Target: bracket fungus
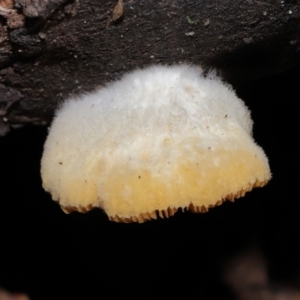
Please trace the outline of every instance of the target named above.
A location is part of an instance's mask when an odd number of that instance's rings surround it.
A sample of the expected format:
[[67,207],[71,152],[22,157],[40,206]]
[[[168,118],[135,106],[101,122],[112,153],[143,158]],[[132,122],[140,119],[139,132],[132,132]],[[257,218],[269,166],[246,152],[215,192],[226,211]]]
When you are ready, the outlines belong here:
[[44,187],[61,206],[65,212],[77,211],[85,212],[95,207],[100,207],[106,212],[110,220],[121,222],[139,222],[173,215],[179,208],[196,212],[205,212],[227,200],[233,201],[255,187],[264,186],[271,178],[268,160],[262,149],[252,139],[252,122],[249,111],[243,102],[235,94],[231,86],[225,83],[212,72],[205,76],[199,67],[186,65],[162,66],[158,65],[135,71],[97,91],[69,99],[58,109],[47,138],[41,163],[41,174]]

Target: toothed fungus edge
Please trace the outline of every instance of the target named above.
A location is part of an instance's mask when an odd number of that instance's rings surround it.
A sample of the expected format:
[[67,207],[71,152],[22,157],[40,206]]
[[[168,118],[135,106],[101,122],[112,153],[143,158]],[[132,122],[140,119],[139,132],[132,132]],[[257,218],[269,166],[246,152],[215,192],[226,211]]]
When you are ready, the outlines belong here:
[[84,212],[96,207],[102,208],[112,220],[122,222],[138,222],[172,215],[179,209],[189,209],[195,212],[203,212],[227,200],[234,200],[257,186],[263,186],[270,180],[271,176],[267,158],[263,151],[252,139],[252,122],[249,111],[241,99],[237,97],[231,87],[212,72],[205,77],[200,67],[185,65],[163,66],[159,65],[135,71],[97,91],[68,99],[57,111],[47,138],[41,163],[41,174],[44,187],[67,213],[74,210]]

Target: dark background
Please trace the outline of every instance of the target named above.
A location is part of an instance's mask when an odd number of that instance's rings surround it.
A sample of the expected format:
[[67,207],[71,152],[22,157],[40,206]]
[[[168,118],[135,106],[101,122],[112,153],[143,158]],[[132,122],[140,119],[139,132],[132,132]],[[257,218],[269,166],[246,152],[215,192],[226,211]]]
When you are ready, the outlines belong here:
[[141,224],[120,224],[108,221],[107,216],[100,210],[96,209],[86,214],[74,213],[67,216],[42,188],[39,170],[43,146],[47,133],[46,127],[30,127],[14,130],[0,140],[0,286],[9,290],[27,293],[31,299],[95,299],[131,296],[131,299],[178,297],[188,299],[197,297],[204,299],[235,299],[223,280],[223,269],[227,259],[242,251],[254,247],[259,249],[267,259],[271,281],[292,284],[300,283],[299,235],[300,231],[299,170],[299,111],[300,68],[297,67],[285,73],[233,87],[251,110],[254,123],[254,138],[268,156],[273,177],[270,183],[262,189],[256,189],[233,204],[228,202],[204,214],[178,213],[170,219],[162,219]]

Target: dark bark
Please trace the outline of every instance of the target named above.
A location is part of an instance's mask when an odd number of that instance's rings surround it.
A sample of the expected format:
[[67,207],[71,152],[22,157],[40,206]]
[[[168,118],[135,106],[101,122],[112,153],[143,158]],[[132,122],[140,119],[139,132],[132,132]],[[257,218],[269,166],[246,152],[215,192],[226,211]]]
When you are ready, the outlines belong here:
[[0,134],[8,133],[10,127],[20,126],[27,123],[46,124],[50,121],[57,104],[70,95],[93,90],[108,81],[118,79],[126,72],[136,68],[158,63],[168,64],[184,62],[203,65],[206,69],[217,68],[225,79],[235,86],[245,81],[281,72],[299,63],[300,59],[300,11],[298,1],[263,0],[259,1],[216,0],[212,1],[178,0],[153,1],[141,0],[108,1],[88,0],[16,0],[15,4],[10,0],[2,0],[0,11],[1,18],[0,37],[0,111],[1,119]]

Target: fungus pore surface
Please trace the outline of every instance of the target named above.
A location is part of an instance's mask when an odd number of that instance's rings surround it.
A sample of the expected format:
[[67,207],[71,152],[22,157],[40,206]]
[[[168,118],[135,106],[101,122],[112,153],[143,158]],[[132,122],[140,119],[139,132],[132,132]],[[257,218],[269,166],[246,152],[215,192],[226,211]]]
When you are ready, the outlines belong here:
[[143,222],[147,220],[171,216],[180,208],[204,213],[210,208],[221,204],[226,200],[233,200],[242,196],[253,188],[265,185],[271,177],[267,158],[263,151],[252,139],[252,122],[249,110],[232,89],[213,73],[204,76],[200,67],[185,65],[176,66],[154,66],[127,74],[119,81],[108,84],[100,90],[69,99],[63,103],[56,113],[45,144],[41,165],[41,171],[43,186],[61,206],[66,213],[75,210],[84,212],[96,207],[102,208],[112,220],[122,222]]

